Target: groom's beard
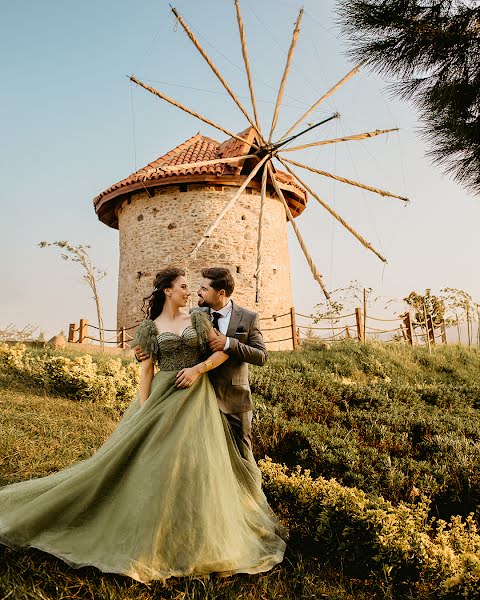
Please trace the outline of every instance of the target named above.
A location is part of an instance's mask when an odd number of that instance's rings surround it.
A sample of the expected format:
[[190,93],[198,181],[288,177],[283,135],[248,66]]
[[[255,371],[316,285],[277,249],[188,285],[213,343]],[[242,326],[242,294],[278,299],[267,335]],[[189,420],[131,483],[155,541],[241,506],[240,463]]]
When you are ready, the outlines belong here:
[[202,307],[206,307],[210,308],[210,306],[205,300],[205,299],[199,296],[198,299],[198,306]]

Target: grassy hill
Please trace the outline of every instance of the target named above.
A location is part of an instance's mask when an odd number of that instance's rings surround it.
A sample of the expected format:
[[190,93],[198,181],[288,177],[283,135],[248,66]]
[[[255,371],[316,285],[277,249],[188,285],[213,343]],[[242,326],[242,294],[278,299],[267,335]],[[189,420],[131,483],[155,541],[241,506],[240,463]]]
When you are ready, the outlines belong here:
[[[39,551],[14,552],[0,546],[0,597],[21,598],[88,598],[137,600],[151,598],[339,598],[478,598],[480,594],[480,539],[476,527],[480,502],[480,352],[452,346],[439,348],[430,356],[424,349],[395,344],[361,344],[344,342],[331,348],[272,354],[266,366],[250,371],[256,403],[255,444],[257,460],[267,455],[271,460],[263,461],[264,488],[275,510],[290,528],[291,537],[285,562],[267,575],[181,580],[144,586],[124,577],[101,574],[94,569],[75,570]],[[138,384],[138,370],[133,363],[108,357],[0,346],[0,485],[49,473],[90,455],[107,438]]]

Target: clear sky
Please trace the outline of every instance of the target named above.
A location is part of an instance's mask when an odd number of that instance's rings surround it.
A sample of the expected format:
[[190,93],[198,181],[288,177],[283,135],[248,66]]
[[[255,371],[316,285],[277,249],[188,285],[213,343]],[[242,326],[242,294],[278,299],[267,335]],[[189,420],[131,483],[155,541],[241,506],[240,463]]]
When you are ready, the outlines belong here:
[[[40,240],[62,240],[91,245],[95,263],[109,272],[101,287],[106,327],[115,325],[118,266],[118,232],[99,222],[92,207],[93,196],[198,132],[221,141],[226,136],[137,88],[124,76],[133,74],[236,132],[246,128],[245,120],[175,21],[165,0],[112,1],[26,0],[0,3],[1,109],[0,113],[1,229],[0,244],[1,268],[0,327],[12,322],[20,327],[31,323],[52,336],[83,316],[95,323],[94,304],[79,272],[53,249],[38,249]],[[306,120],[312,123],[338,111],[342,117],[311,133],[309,141],[398,126],[401,133],[295,153],[296,160],[410,197],[410,206],[319,177],[302,174],[313,188],[389,259],[386,266],[362,246],[312,199],[297,222],[329,289],[341,287],[354,279],[386,299],[448,286],[465,289],[480,301],[479,257],[480,200],[443,176],[428,160],[414,108],[389,96],[385,82],[362,71]],[[301,34],[286,91],[278,127],[279,133],[351,68],[335,20],[335,1],[306,0]],[[263,129],[268,129],[299,3],[293,0],[241,0],[254,80]],[[229,82],[249,106],[238,37],[233,0],[172,0]],[[323,298],[294,239],[290,237],[294,301],[298,311],[308,311]]]

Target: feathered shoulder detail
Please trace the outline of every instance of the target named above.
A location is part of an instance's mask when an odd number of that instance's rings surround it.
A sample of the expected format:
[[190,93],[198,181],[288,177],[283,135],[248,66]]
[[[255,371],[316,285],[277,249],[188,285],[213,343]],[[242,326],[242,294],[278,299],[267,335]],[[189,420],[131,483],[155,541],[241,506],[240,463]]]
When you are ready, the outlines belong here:
[[196,331],[201,348],[203,352],[209,352],[208,341],[208,335],[209,331],[212,327],[212,325],[208,314],[203,311],[199,310],[193,310],[191,313],[191,318],[192,324]]
[[157,362],[158,360],[159,347],[157,338],[158,332],[156,325],[152,320],[144,319],[140,324],[136,331],[131,343],[132,347],[139,345],[145,352],[149,354],[152,361]]

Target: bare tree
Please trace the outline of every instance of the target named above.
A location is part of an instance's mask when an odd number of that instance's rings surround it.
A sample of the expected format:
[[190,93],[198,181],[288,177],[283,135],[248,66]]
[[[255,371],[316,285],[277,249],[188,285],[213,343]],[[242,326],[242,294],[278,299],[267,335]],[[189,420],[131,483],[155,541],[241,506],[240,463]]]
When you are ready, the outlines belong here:
[[107,274],[105,271],[95,266],[92,261],[88,252],[91,246],[85,245],[78,245],[74,246],[67,241],[56,241],[51,243],[46,241],[39,242],[39,247],[43,248],[51,246],[57,246],[61,251],[61,256],[63,260],[70,260],[78,264],[82,267],[83,271],[82,277],[90,288],[92,292],[96,307],[97,313],[100,342],[101,349],[104,350],[104,326],[101,311],[101,304],[97,285]]

